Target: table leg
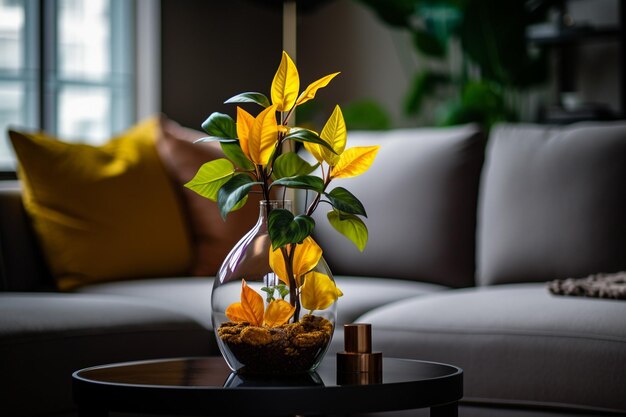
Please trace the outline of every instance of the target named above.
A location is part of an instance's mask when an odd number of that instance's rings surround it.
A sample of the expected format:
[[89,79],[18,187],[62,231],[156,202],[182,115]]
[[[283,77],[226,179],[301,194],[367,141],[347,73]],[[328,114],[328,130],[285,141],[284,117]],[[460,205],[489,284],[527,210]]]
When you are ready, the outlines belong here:
[[451,403],[439,406],[431,407],[430,412],[430,417],[458,417],[458,402]]
[[108,411],[99,409],[95,409],[86,407],[79,407],[78,412],[78,417],[108,417],[109,415]]

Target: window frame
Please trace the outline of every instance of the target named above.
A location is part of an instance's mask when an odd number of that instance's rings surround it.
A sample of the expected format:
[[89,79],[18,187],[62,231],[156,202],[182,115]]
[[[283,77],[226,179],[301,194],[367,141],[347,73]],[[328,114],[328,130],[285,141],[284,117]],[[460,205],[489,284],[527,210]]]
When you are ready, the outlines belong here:
[[[89,87],[103,87],[109,89],[110,97],[109,109],[111,118],[109,126],[112,133],[121,131],[136,120],[135,109],[135,70],[136,66],[132,58],[135,54],[136,45],[135,12],[135,1],[119,0],[110,0],[110,13],[109,28],[110,32],[111,70],[107,77],[100,80],[65,77],[60,73],[59,64],[59,37],[58,0],[52,1],[39,0],[40,6],[44,8],[44,21],[41,25],[43,35],[41,40],[42,54],[42,62],[41,71],[43,75],[40,93],[41,94],[43,119],[39,123],[44,130],[57,134],[59,127],[60,92],[66,86]],[[124,91],[133,91],[129,100],[119,92]]]
[[[110,118],[108,128],[111,135],[124,130],[137,120],[138,113],[139,96],[145,92],[146,85],[138,82],[137,72],[140,65],[136,58],[140,41],[146,42],[147,36],[139,33],[140,26],[151,35],[159,35],[160,21],[146,21],[138,9],[148,10],[149,17],[159,16],[160,1],[148,0],[110,0],[109,19],[111,60],[110,73],[102,79],[80,79],[62,76],[58,64],[58,49],[59,41],[58,14],[59,0],[24,0],[23,53],[24,67],[18,71],[0,70],[0,81],[20,81],[24,86],[25,98],[22,104],[24,122],[19,128],[47,131],[54,135],[58,134],[61,89],[66,86],[103,87],[108,90]],[[155,68],[148,78],[152,80],[159,80],[158,62],[160,43],[160,36],[157,41],[151,40],[150,50],[154,53],[148,54],[149,64],[141,63],[142,71]],[[12,167],[6,165],[0,166],[0,179],[16,179],[17,160]],[[152,112],[158,111],[160,98],[151,94],[151,102],[142,101],[142,106]]]

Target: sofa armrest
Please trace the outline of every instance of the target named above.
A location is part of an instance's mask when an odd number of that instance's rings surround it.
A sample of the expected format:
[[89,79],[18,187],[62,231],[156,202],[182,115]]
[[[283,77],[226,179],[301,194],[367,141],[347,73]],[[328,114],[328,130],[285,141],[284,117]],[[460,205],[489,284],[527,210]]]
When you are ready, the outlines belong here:
[[0,291],[39,291],[55,289],[55,285],[47,266],[33,230],[29,217],[25,211],[22,202],[21,187],[19,181],[0,181]]

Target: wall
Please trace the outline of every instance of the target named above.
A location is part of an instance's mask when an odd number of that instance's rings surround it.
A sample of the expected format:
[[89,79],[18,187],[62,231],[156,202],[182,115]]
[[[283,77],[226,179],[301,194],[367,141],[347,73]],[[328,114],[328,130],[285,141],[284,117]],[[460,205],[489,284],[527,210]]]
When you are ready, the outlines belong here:
[[[281,9],[260,6],[253,1],[233,0],[218,2],[202,0],[162,0],[163,57],[162,72],[162,106],[165,113],[184,124],[196,128],[213,111],[222,111],[234,114],[233,107],[221,104],[226,99],[242,91],[260,91],[269,94],[269,86],[280,58],[281,42]],[[352,101],[367,98],[377,100],[391,115],[394,127],[422,125],[420,120],[404,117],[401,104],[416,68],[426,64],[416,55],[407,32],[392,29],[382,23],[370,10],[353,0],[335,0],[306,13],[300,13],[298,23],[298,65],[303,86],[319,77],[335,71],[343,72],[328,88],[319,92],[317,101],[329,107],[336,103],[344,105]],[[609,103],[614,110],[620,110],[620,50],[617,41],[587,43],[581,47],[576,69],[581,101],[598,101]],[[571,2],[571,13],[576,19],[587,20],[593,24],[615,24],[619,0],[581,0]],[[558,100],[555,93],[551,100]]]
[[[184,125],[196,128],[213,110],[233,114],[233,107],[222,104],[224,100],[239,92],[248,91],[260,91],[269,95],[270,84],[280,59],[282,24],[282,10],[257,5],[250,1],[238,0],[219,2],[196,0],[162,0],[162,111]],[[351,0],[337,0],[309,12],[298,14],[298,65],[303,86],[328,73],[342,71],[330,88],[320,91],[318,101],[327,105],[342,104],[365,98],[377,100],[391,115],[396,125],[408,125],[401,111],[401,101],[413,70],[415,59],[410,49],[410,40],[406,34],[388,29],[366,8]]]
[[298,65],[301,69],[303,82],[310,82],[320,76],[336,71],[343,72],[333,81],[332,88],[320,93],[320,98],[327,102],[344,105],[355,100],[372,99],[378,102],[390,113],[394,126],[404,126],[413,124],[412,120],[406,118],[402,111],[402,101],[415,69],[418,65],[417,58],[412,49],[410,36],[405,32],[389,28],[376,17],[371,11],[355,1],[345,0],[338,0],[311,13],[301,16],[298,27]]
[[223,105],[224,101],[234,95],[246,91],[266,91],[280,59],[281,31],[281,10],[258,5],[253,2],[241,0],[218,1],[196,0],[161,0],[162,52],[162,111],[181,124],[198,129],[207,116],[215,110],[234,115],[234,105]]

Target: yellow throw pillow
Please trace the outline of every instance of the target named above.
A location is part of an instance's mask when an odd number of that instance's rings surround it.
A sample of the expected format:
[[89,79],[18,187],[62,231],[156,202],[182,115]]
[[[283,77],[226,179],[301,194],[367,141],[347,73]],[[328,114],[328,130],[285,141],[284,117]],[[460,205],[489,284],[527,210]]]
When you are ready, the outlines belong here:
[[188,228],[177,196],[156,151],[155,142],[158,131],[157,119],[153,118],[139,124],[99,147],[63,142],[41,133],[8,132],[19,162],[18,174],[23,183],[24,206],[31,217],[49,267],[61,290],[68,290],[91,283],[145,277],[178,276],[187,273],[190,266],[192,252]]

